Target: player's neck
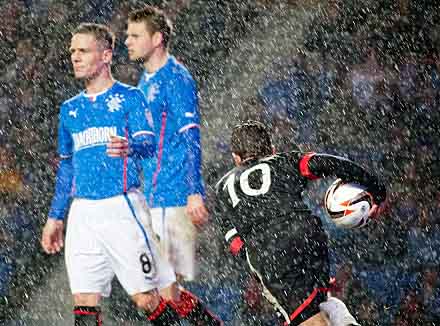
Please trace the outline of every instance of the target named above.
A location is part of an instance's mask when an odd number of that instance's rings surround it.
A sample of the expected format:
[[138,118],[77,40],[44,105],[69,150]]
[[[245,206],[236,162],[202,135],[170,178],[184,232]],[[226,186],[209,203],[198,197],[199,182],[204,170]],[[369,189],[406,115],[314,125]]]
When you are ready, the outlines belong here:
[[110,72],[105,72],[92,79],[86,80],[85,85],[87,95],[88,94],[95,94],[100,93],[112,87],[115,82],[114,78],[113,77]]
[[144,67],[146,71],[150,74],[154,73],[160,69],[164,66],[165,66],[168,60],[169,55],[167,50],[165,49],[158,49],[158,50],[154,52],[148,60],[144,62]]

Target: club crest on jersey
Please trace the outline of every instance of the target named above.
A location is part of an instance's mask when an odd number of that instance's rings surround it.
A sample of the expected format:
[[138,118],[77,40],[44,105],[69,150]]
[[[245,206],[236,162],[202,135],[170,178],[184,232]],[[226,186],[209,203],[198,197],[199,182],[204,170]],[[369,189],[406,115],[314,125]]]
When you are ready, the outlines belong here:
[[159,85],[155,83],[149,87],[147,94],[147,102],[149,103],[153,102],[156,98],[156,97],[159,92]]
[[117,93],[109,96],[105,101],[108,107],[108,111],[111,112],[119,111],[122,108],[121,103],[124,102],[125,99],[123,95]]

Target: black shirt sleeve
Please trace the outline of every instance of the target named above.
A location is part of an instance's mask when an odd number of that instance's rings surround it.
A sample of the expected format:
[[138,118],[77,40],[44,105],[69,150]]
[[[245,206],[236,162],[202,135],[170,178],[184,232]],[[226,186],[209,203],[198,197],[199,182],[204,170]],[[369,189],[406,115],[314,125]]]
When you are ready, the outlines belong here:
[[352,161],[348,159],[338,156],[327,154],[314,153],[307,157],[307,170],[314,176],[319,178],[322,177],[336,177],[341,179],[345,182],[355,182],[367,187],[367,189],[372,195],[376,204],[382,203],[386,198],[386,187],[378,178],[378,177],[370,173],[364,168]]
[[227,174],[216,186],[216,198],[213,213],[217,223],[220,227],[221,231],[228,246],[230,247],[235,238],[240,237],[239,228],[237,225],[237,219],[227,188],[227,178],[232,174]]
[[214,207],[214,213],[216,220],[220,227],[222,232],[225,237],[227,233],[235,228],[235,224],[232,216],[233,212],[229,205],[227,197],[222,189],[219,189],[216,194],[216,199]]

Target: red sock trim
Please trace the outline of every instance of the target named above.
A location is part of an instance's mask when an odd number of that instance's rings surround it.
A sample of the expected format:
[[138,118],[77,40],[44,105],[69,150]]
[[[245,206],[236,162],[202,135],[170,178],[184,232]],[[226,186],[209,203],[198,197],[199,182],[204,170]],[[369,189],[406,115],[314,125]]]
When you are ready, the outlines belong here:
[[183,290],[180,294],[180,301],[176,302],[177,301],[171,301],[169,302],[173,309],[177,312],[180,317],[185,317],[195,308],[199,301],[199,299],[191,293],[187,291]]
[[98,315],[98,312],[80,311],[82,310],[74,310],[73,313],[77,315]]
[[74,315],[92,315],[96,317],[97,324],[98,326],[102,326],[103,325],[102,323],[101,312],[100,310],[96,311],[89,311],[83,310],[76,308],[78,309],[74,309],[73,312]]
[[160,303],[159,304],[153,312],[147,317],[148,319],[148,320],[152,321],[156,319],[164,312],[167,307],[167,304],[165,300],[161,299]]

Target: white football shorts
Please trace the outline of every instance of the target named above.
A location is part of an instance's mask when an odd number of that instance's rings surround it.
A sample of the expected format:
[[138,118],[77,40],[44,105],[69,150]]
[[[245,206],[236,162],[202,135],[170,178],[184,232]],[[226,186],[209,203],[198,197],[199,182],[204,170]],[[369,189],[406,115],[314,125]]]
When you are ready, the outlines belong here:
[[152,230],[148,207],[142,193],[135,191],[128,193],[129,204],[123,194],[100,200],[74,199],[70,209],[67,224],[65,255],[67,270],[72,293],[99,293],[103,296],[109,296],[111,291],[111,282],[115,275],[123,287],[129,295],[150,291],[155,288],[161,289],[168,286],[175,281],[174,271],[169,263],[159,255],[159,250],[157,240]]
[[164,208],[154,208],[150,209],[152,220],[153,229],[159,240],[162,255],[170,262],[174,269],[175,273],[181,275],[185,280],[190,281],[195,279],[196,275],[196,247],[197,231],[190,219],[185,213],[185,207],[168,207]]

